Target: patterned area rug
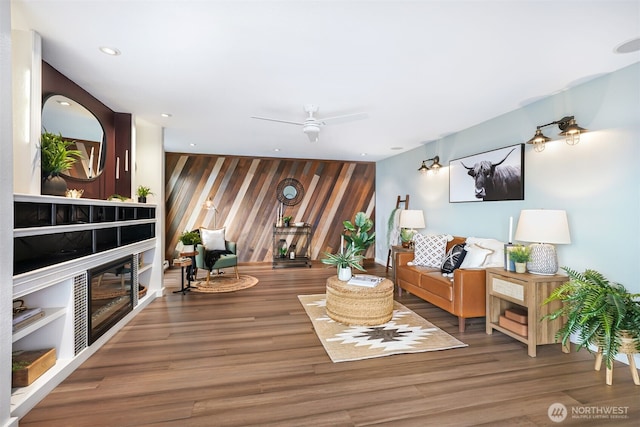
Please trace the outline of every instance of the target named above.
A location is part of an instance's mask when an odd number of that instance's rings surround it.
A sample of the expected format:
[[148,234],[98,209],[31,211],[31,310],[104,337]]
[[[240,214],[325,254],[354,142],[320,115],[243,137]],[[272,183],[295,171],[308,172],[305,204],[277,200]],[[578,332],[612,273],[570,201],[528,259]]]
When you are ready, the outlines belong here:
[[218,275],[212,274],[209,283],[205,280],[199,280],[192,283],[192,292],[209,293],[215,293],[230,292],[250,288],[254,286],[258,283],[258,279],[252,276],[246,275],[239,275],[239,279],[236,279],[235,274],[230,274]]
[[468,346],[432,324],[401,304],[394,301],[394,310],[392,319],[387,323],[377,326],[348,326],[334,321],[328,317],[325,310],[326,304],[325,293],[316,295],[302,295],[298,297],[313,324],[314,329],[329,356],[333,362],[351,361],[385,356],[397,354],[435,351]]

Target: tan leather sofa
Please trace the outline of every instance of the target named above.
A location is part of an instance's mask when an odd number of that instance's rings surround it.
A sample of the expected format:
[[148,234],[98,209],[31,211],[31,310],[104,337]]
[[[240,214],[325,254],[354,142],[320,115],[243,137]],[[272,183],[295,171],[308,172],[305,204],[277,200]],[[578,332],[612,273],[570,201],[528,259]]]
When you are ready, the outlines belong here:
[[[403,289],[439,307],[458,317],[459,321],[459,332],[465,332],[465,318],[484,317],[486,313],[486,296],[485,292],[486,286],[485,269],[455,269],[453,278],[443,276],[439,268],[406,265],[415,258],[412,252],[398,252],[394,264],[396,279],[396,284],[399,288],[400,294]],[[454,244],[462,244],[467,240],[463,237],[455,237],[452,241],[447,243],[447,252]]]

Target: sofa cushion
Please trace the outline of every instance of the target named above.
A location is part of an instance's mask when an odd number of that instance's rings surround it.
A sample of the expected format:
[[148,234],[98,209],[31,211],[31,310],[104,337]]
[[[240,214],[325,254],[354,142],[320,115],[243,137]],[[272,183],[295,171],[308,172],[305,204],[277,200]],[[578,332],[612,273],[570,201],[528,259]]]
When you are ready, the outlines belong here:
[[463,260],[466,253],[464,249],[465,244],[456,244],[450,248],[446,255],[441,267],[441,273],[449,274],[459,267]]
[[504,242],[500,241],[496,239],[488,238],[468,237],[465,243],[471,244],[475,244],[479,246],[493,251],[485,260],[485,261],[481,267],[504,267]]
[[467,244],[464,249],[467,252],[459,268],[483,268],[486,260],[489,255],[494,252],[490,249],[485,248],[475,244]]
[[420,287],[439,297],[444,299],[447,301],[453,301],[453,279],[445,277],[438,271],[423,274],[420,279]]
[[448,241],[452,239],[452,236],[446,235],[428,235],[416,234],[414,237],[414,257],[413,264],[415,265],[436,268],[440,268],[446,253],[446,245]]

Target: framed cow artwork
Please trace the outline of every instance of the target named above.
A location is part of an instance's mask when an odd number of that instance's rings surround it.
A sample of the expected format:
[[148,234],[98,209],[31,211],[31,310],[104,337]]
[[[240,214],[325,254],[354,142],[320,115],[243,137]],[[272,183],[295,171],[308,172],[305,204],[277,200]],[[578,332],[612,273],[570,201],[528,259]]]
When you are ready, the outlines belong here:
[[518,200],[524,200],[524,144],[515,145],[490,151],[450,161],[450,202],[472,202]]

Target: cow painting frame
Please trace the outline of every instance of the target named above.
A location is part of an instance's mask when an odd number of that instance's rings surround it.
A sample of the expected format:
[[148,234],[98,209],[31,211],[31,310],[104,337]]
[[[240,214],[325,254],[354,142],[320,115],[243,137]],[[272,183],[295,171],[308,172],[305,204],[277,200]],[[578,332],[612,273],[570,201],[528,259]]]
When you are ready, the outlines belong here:
[[524,200],[524,143],[510,146],[473,155],[462,158],[451,160],[449,164],[449,178],[450,182],[449,195],[449,203],[518,200]]

